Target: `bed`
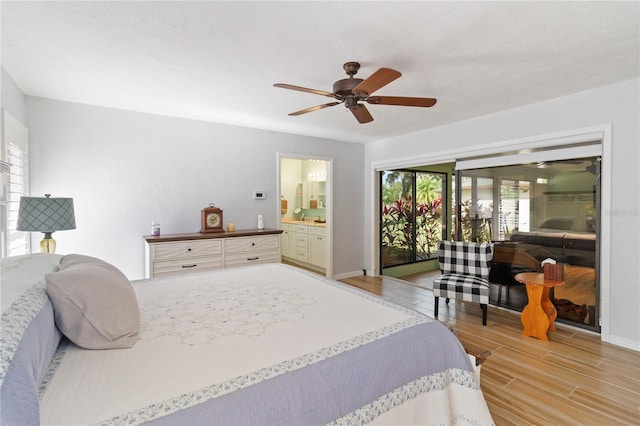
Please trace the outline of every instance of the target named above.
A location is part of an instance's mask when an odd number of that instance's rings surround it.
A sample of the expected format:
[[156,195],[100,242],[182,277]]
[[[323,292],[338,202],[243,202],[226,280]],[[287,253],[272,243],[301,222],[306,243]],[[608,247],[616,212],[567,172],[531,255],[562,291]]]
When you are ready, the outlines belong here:
[[[58,296],[51,291],[49,278],[62,271],[66,256],[41,254],[2,259],[2,356],[0,368],[2,424],[76,424],[259,425],[282,424],[489,424],[493,423],[469,358],[455,336],[443,325],[427,317],[313,273],[283,264],[266,264],[132,282],[128,284],[134,293],[140,320],[135,334],[126,334],[126,348],[104,349],[85,349],[71,342],[60,330],[71,335],[60,316]],[[121,317],[119,303],[112,316]]]

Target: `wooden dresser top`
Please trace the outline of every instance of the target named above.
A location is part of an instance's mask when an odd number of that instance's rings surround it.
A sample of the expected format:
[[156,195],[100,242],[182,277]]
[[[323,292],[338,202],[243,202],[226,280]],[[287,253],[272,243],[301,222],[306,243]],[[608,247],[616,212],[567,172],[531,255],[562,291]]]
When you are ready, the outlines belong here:
[[261,230],[257,229],[239,230],[231,232],[199,233],[167,234],[162,234],[158,236],[153,236],[149,235],[143,236],[147,243],[155,243],[176,241],[193,240],[240,237],[255,236],[274,234],[281,234],[283,230],[266,228]]

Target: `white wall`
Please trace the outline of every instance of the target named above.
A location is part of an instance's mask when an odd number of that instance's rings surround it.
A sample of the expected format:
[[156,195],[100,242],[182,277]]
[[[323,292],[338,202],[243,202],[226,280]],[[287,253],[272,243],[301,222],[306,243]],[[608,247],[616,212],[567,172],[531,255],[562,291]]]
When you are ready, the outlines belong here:
[[[607,278],[610,289],[609,300],[610,323],[606,325],[610,331],[610,342],[640,350],[640,215],[640,80],[636,79],[498,113],[391,139],[367,144],[365,151],[365,206],[375,206],[372,180],[374,163],[410,161],[411,157],[423,159],[445,157],[447,152],[466,148],[475,149],[483,145],[610,124],[612,125],[612,151],[611,160],[612,186],[610,210],[602,213],[611,219],[611,255],[610,274]],[[365,215],[365,257],[368,269],[374,267],[371,263],[375,228],[371,215]]]
[[6,110],[23,124],[26,124],[26,119],[25,96],[11,77],[5,70],[4,68],[0,68],[1,77],[1,89],[0,91],[2,108]]
[[[361,221],[363,194],[363,145],[133,112],[27,97],[27,116],[30,135],[32,194],[48,193],[74,198],[77,229],[54,233],[60,253],[82,253],[103,258],[119,267],[131,280],[144,277],[144,235],[149,235],[151,220],[159,219],[162,234],[198,232],[200,228],[200,210],[212,202],[224,210],[224,223],[234,222],[237,229],[256,229],[256,214],[263,214],[266,228],[278,228],[280,202],[277,198],[277,154],[282,153],[334,157],[334,273],[343,274],[361,271],[363,267],[362,245],[352,243],[363,239]],[[254,190],[267,191],[267,200],[253,200]]]

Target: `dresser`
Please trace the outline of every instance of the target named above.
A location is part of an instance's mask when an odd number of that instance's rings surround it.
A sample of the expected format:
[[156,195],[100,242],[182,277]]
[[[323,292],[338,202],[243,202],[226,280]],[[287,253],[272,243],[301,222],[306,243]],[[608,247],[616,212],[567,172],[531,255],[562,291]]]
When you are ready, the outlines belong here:
[[258,263],[277,263],[281,262],[280,241],[281,230],[271,229],[255,230],[240,230],[232,232],[172,234],[156,236],[144,236],[145,242],[145,277],[149,278],[166,275],[205,271],[246,265]]

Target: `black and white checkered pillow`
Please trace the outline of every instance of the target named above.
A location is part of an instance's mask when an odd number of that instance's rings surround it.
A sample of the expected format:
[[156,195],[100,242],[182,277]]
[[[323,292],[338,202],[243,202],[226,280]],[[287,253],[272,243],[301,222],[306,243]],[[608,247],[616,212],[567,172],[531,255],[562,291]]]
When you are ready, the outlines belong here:
[[443,274],[462,274],[475,276],[487,280],[489,275],[491,261],[493,254],[493,244],[489,243],[459,242],[461,241],[441,241],[439,247],[439,266]]

